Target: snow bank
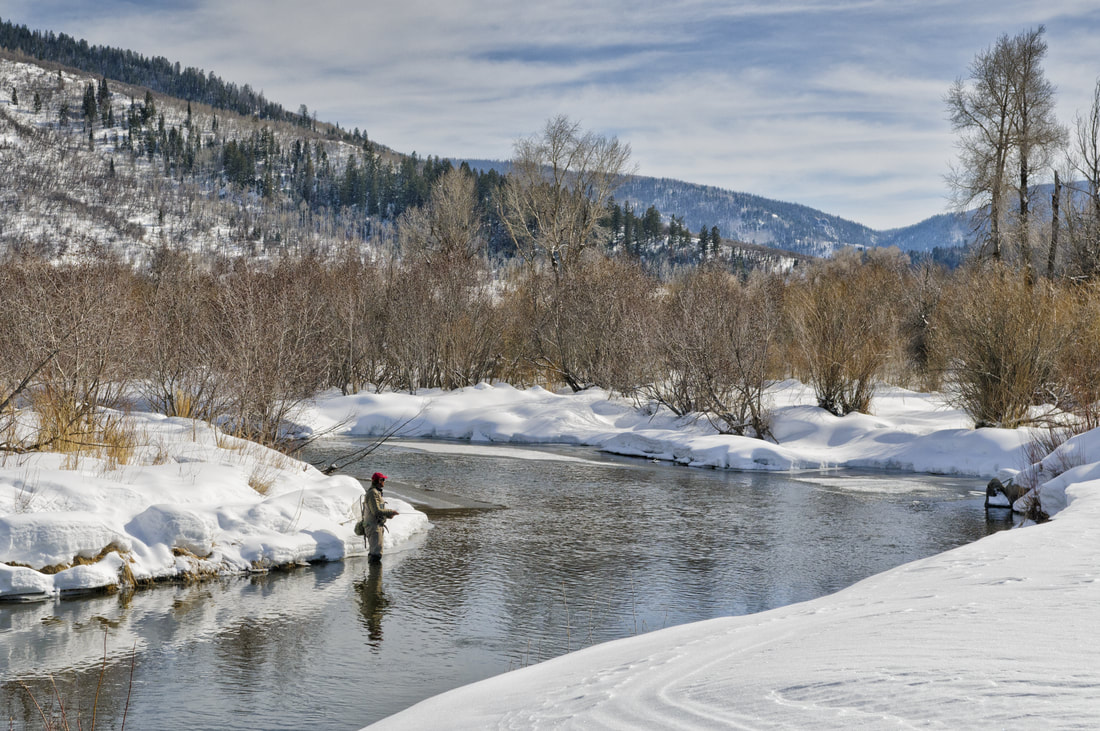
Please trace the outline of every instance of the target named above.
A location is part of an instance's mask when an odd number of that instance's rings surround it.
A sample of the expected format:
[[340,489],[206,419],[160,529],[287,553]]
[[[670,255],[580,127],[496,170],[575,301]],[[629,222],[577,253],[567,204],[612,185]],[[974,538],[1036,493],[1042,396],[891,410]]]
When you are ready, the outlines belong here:
[[411,418],[399,434],[410,437],[434,437],[484,442],[585,444],[618,454],[673,461],[691,466],[751,470],[786,470],[854,467],[990,477],[1003,470],[1019,470],[1027,464],[1021,447],[1027,435],[1025,430],[971,429],[966,414],[947,405],[942,395],[918,393],[892,387],[880,387],[872,406],[876,415],[854,414],[839,418],[813,405],[812,393],[798,382],[786,381],[771,390],[774,442],[717,433],[705,419],[677,418],[666,410],[649,406],[640,409],[630,400],[611,398],[607,392],[594,388],[577,394],[558,394],[538,387],[522,390],[505,385],[480,385],[451,392],[425,391],[415,394],[391,393],[345,396],[329,393],[303,416],[307,427],[352,435],[378,436]]
[[[347,476],[327,477],[310,466],[250,442],[222,435],[205,424],[149,414],[129,416],[141,442],[132,464],[113,467],[100,459],[46,454],[0,456],[0,597],[42,598],[66,592],[184,576],[262,571],[278,566],[339,559],[365,552],[361,538],[354,535],[351,507],[364,493],[359,481]],[[427,517],[400,500],[387,500],[401,514],[387,525],[386,544],[395,544],[427,528]]]
[[654,728],[1100,728],[1100,636],[1094,624],[1100,598],[1100,433],[1099,429],[1069,441],[1042,462],[1045,469],[1077,464],[1038,488],[1048,513],[1059,495],[1066,505],[1049,523],[1000,532],[963,547],[874,576],[830,596],[753,615],[711,620],[599,645],[442,694],[371,726],[380,729],[420,729],[446,718],[448,728],[552,728],[615,729]]

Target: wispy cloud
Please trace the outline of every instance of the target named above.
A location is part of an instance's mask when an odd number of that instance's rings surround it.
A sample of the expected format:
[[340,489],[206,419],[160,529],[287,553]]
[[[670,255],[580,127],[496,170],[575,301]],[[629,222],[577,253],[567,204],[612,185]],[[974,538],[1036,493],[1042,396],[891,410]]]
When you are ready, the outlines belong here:
[[5,18],[180,61],[253,86],[292,109],[305,102],[321,118],[360,128],[394,149],[446,156],[508,157],[514,138],[536,132],[547,117],[566,112],[590,128],[630,142],[643,174],[673,177],[804,203],[878,227],[901,226],[945,210],[943,175],[954,153],[941,97],[953,79],[964,74],[973,56],[1003,34],[1046,23],[1050,48],[1047,73],[1061,91],[1059,110],[1067,122],[1088,103],[1100,62],[1100,11],[1091,0],[956,2],[952,0],[810,0],[645,2],[568,0],[521,4],[505,0],[406,1],[402,3],[276,0],[184,0],[154,3],[108,0],[92,5],[74,0],[8,1]]

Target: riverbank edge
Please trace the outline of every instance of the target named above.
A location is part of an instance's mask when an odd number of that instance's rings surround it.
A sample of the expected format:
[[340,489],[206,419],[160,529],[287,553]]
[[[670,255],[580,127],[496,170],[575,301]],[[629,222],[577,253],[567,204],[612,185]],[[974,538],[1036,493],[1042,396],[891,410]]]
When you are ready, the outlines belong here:
[[605,643],[440,694],[367,727],[371,729],[414,729],[442,717],[452,729],[553,725],[589,728],[770,726],[831,728],[905,726],[921,727],[1024,728],[1040,719],[1053,726],[1086,728],[1100,726],[1100,708],[1092,692],[1100,682],[1100,640],[1094,630],[1094,610],[1100,599],[1100,465],[1083,455],[1100,455],[1100,429],[1072,438],[1034,468],[1039,473],[1056,463],[1077,465],[1046,481],[1032,493],[1063,504],[1046,524],[1031,523],[877,574],[833,594],[760,613],[698,622]]

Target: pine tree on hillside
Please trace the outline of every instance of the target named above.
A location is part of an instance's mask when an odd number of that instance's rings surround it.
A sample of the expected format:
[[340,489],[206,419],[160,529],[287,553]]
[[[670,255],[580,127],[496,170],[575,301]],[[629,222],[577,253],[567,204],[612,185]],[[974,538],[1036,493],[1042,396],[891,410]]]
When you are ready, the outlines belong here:
[[146,92],[143,105],[141,112],[142,124],[146,124],[151,119],[155,118],[156,112],[155,100],[154,99],[151,92],[147,91]]
[[85,127],[90,127],[94,122],[97,116],[97,109],[96,94],[94,85],[89,82],[85,88],[84,92],[82,109]]

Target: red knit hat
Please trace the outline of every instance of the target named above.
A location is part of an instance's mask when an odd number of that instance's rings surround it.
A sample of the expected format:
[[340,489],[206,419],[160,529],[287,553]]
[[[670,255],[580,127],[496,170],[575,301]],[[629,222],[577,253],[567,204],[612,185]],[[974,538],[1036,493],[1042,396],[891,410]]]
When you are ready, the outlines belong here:
[[387,479],[385,475],[379,472],[375,472],[372,476],[372,482],[383,481]]

